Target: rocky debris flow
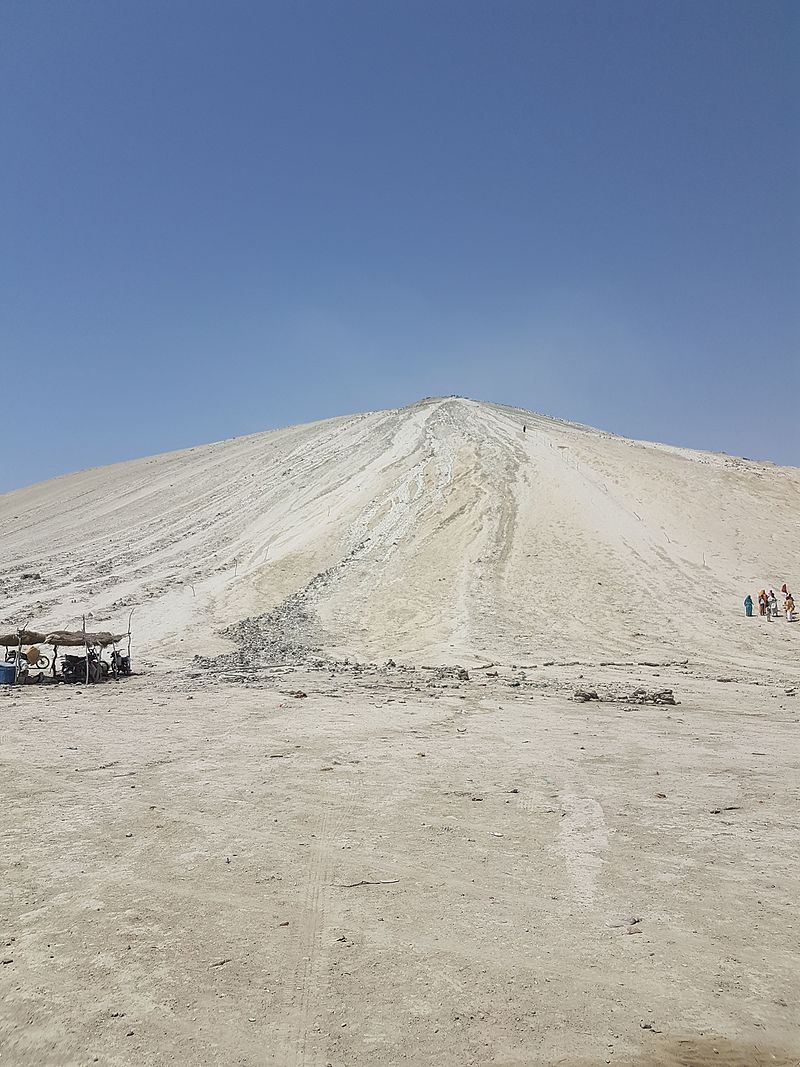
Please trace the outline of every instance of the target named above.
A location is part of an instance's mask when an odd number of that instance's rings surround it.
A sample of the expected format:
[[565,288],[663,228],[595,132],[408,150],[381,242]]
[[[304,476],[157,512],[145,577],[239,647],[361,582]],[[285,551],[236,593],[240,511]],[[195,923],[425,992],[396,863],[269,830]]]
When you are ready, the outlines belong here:
[[235,651],[212,657],[194,656],[194,663],[202,668],[215,670],[238,669],[251,669],[280,664],[307,665],[311,657],[319,654],[323,646],[324,634],[314,603],[316,599],[337,582],[343,571],[368,545],[368,539],[356,546],[339,562],[314,576],[304,588],[290,595],[276,608],[258,616],[246,618],[221,630],[219,635],[232,641],[238,646]]
[[638,687],[631,692],[619,692],[611,690],[601,696],[596,689],[575,689],[572,697],[573,701],[581,703],[592,701],[635,704],[644,705],[677,705],[673,689],[666,688],[649,690],[644,687]]
[[452,680],[459,681],[469,681],[470,677],[468,671],[463,667],[458,664],[453,666],[443,666],[430,668],[433,672],[432,683],[446,683]]
[[663,705],[675,705],[676,701],[673,690],[667,688],[655,690],[648,690],[640,686],[624,699],[629,703],[640,704]]
[[222,630],[220,635],[236,643],[236,650],[213,657],[194,656],[194,664],[202,669],[218,671],[235,670],[252,670],[273,665],[306,665],[312,657],[318,657],[322,640],[321,628],[316,613],[306,604],[306,590],[289,597],[275,609],[262,615],[245,619]]
[[515,667],[507,668],[514,673],[501,678],[496,670],[470,674],[468,669],[459,664],[421,665],[402,663],[391,657],[380,664],[327,655],[323,646],[324,633],[313,609],[306,603],[302,593],[287,599],[279,608],[262,616],[246,619],[224,631],[222,635],[236,641],[238,646],[234,651],[213,657],[195,656],[190,677],[212,679],[257,688],[274,684],[277,673],[323,672],[331,677],[346,676],[367,686],[388,684],[393,687],[425,691],[460,689],[466,684],[482,687],[496,684],[520,691],[520,695],[534,692],[570,696],[575,703],[591,702],[658,706],[679,704],[672,689],[639,687],[623,690],[613,684],[577,687],[567,679],[548,677],[531,679]]
[[[336,659],[324,655],[325,635],[314,604],[315,599],[335,582],[345,567],[369,545],[369,538],[360,543],[338,563],[317,574],[303,589],[287,597],[277,608],[261,615],[244,619],[220,631],[220,635],[236,644],[236,650],[211,657],[194,656],[194,666],[204,671],[215,671],[227,680],[249,683],[257,680],[261,671],[272,666],[300,667],[358,674],[366,672],[413,672],[418,669],[409,665],[400,665],[390,657],[381,668],[378,664]],[[469,671],[460,664],[420,668],[430,674],[427,685],[445,687],[470,681]]]
[[421,691],[459,689],[471,680],[469,671],[461,665],[437,665],[421,666],[398,662],[392,657],[382,663],[366,662],[326,655],[320,644],[312,642],[310,634],[321,635],[322,631],[314,614],[298,602],[298,598],[290,598],[279,608],[263,616],[247,619],[224,631],[222,635],[237,642],[238,647],[231,652],[212,657],[194,656],[192,668],[184,675],[205,686],[209,681],[230,682],[254,688],[271,687],[279,677],[300,673],[325,673],[331,678],[341,675],[366,686],[387,684],[395,688]]

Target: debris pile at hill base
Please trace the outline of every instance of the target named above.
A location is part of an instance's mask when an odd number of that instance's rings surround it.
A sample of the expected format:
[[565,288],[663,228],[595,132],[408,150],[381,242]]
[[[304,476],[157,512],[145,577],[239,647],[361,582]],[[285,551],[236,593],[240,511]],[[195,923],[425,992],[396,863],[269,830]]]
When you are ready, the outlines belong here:
[[646,705],[674,705],[678,703],[675,698],[673,690],[667,688],[655,690],[648,690],[643,687],[638,687],[630,693],[611,693],[601,696],[595,689],[578,689],[574,691],[572,699],[580,703],[592,701]]

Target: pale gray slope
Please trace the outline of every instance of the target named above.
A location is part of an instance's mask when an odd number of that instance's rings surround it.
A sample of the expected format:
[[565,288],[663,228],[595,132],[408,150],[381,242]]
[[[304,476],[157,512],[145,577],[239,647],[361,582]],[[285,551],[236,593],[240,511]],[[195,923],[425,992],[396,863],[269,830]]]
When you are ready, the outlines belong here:
[[761,665],[768,669],[793,670],[800,641],[800,626],[743,619],[744,592],[793,580],[800,526],[800,470],[635,441],[507,407],[448,398],[425,400],[407,408],[333,419],[74,474],[0,497],[0,622],[73,625],[85,611],[92,625],[118,627],[134,604],[137,642],[153,659],[173,663],[232,646],[217,635],[226,625],[279,608],[288,598],[310,641],[331,656],[423,662],[522,662],[687,657],[715,668]]

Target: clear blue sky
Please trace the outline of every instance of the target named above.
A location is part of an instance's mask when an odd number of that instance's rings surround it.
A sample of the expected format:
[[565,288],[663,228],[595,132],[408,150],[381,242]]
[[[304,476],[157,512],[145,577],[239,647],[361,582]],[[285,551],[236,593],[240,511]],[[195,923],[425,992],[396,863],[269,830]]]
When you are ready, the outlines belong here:
[[800,63],[800,5],[794,0],[553,0],[312,0],[63,0],[0,0],[0,344],[2,348],[2,490],[74,469],[346,412],[402,405],[426,395],[456,393],[520,405],[630,435],[800,464]]

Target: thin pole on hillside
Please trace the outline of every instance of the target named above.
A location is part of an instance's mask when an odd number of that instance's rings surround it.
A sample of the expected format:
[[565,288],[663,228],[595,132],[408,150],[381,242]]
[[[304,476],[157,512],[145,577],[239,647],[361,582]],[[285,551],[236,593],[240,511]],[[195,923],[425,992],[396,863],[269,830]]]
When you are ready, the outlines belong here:
[[24,631],[29,629],[31,620],[29,618],[24,627],[18,631],[18,642],[17,653],[15,659],[15,669],[14,684],[16,685],[18,681],[20,672],[21,651],[22,643],[22,635]]
[[86,631],[86,618],[83,614],[82,620],[85,654],[85,662],[86,666],[85,671],[85,684],[89,684],[89,650]]
[[15,658],[15,667],[14,684],[16,685],[19,677],[20,667],[19,668],[21,654],[22,640],[22,632],[20,629],[18,636],[18,643],[17,652]]
[[127,635],[128,639],[127,644],[127,654],[130,667],[131,645],[131,628],[132,616],[135,609],[131,609],[129,616],[127,631]]

